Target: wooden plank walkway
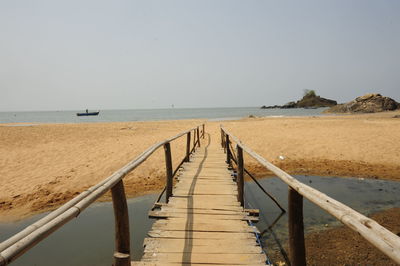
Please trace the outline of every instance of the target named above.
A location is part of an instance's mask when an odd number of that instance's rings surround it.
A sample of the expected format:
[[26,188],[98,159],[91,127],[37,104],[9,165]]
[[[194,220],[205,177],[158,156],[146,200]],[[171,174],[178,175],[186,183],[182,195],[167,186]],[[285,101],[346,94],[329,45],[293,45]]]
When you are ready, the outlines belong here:
[[133,265],[265,265],[266,257],[256,240],[255,232],[259,231],[253,226],[249,226],[247,221],[255,218],[243,209],[237,199],[237,186],[232,177],[232,173],[225,162],[226,156],[221,148],[216,144],[212,145],[209,141],[208,146],[199,148],[191,157],[190,162],[184,164],[178,175],[178,180],[168,204],[162,204],[160,210],[149,212],[150,217],[162,218],[156,221],[144,242],[144,254],[140,262],[132,262]]

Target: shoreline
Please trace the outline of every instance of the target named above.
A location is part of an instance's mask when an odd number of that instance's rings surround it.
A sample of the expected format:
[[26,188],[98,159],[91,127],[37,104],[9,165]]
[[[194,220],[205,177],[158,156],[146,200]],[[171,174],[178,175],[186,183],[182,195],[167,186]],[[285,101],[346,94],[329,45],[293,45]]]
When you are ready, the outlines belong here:
[[[55,209],[81,192],[101,181],[123,166],[153,144],[205,121],[201,120],[166,120],[158,121],[79,123],[73,124],[40,124],[31,127],[25,126],[8,127],[0,125],[0,160],[2,164],[0,171],[0,221],[8,221],[19,220],[40,212]],[[274,164],[291,174],[370,178],[400,181],[400,142],[400,119],[391,118],[400,111],[357,115],[305,117],[261,117],[222,121],[225,127],[255,151]],[[142,165],[124,178],[127,197],[132,197],[158,191],[164,187],[164,169],[163,152],[159,150]],[[181,139],[172,143],[174,166],[184,157],[186,139]],[[246,168],[257,176],[272,176],[268,172],[259,166],[250,158],[245,157]],[[214,141],[219,141],[219,121],[206,121],[206,130]],[[284,161],[278,158],[284,156]]]

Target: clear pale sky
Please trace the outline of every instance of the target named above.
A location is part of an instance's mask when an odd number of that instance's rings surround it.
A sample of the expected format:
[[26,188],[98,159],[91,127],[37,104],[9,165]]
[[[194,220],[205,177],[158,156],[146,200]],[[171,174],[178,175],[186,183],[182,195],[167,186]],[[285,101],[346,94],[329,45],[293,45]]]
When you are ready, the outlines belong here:
[[301,98],[304,89],[314,89],[320,96],[346,102],[366,93],[377,92],[400,101],[400,1],[396,0],[269,1],[265,0],[212,0],[152,1],[112,0],[108,1],[94,0],[87,1],[79,0],[58,1],[54,0],[2,0],[0,6],[0,111],[33,110],[113,109],[168,108],[173,104],[177,107],[200,107],[255,106],[281,104]]

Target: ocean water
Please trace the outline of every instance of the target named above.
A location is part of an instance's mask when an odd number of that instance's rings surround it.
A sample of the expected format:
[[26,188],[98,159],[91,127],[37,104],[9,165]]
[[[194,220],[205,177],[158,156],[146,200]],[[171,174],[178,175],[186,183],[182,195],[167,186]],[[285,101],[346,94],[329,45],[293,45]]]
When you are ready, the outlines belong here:
[[[119,122],[142,121],[176,120],[187,119],[197,119],[220,120],[239,119],[253,115],[258,117],[277,116],[319,116],[325,108],[311,109],[295,108],[297,109],[261,109],[257,107],[242,107],[240,108],[180,108],[158,109],[115,110],[100,110],[100,114],[96,116],[80,117],[76,116],[76,112],[84,112],[84,110],[68,111],[43,111],[21,112],[0,112],[0,123],[77,123],[100,122]],[[89,110],[93,112],[98,110]]]

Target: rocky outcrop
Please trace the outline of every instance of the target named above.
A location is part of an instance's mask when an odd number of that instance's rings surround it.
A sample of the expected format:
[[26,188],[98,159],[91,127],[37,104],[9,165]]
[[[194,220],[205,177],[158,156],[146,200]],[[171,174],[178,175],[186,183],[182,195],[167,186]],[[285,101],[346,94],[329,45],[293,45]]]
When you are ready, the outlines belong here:
[[311,93],[304,96],[301,100],[296,103],[296,107],[299,108],[314,108],[325,107],[329,107],[337,105],[337,103],[336,101],[324,98],[321,97]]
[[344,104],[340,104],[329,109],[324,112],[331,113],[372,113],[386,111],[390,111],[400,109],[400,104],[394,100],[388,97],[385,97],[379,94],[366,94],[366,95],[358,97],[354,100]]
[[283,109],[296,108],[312,108],[329,107],[337,105],[337,102],[333,100],[328,99],[318,96],[312,91],[308,93],[302,98],[302,99],[296,102],[293,101],[281,106],[277,105],[271,106],[263,106],[260,108],[265,109],[270,109],[279,108]]

